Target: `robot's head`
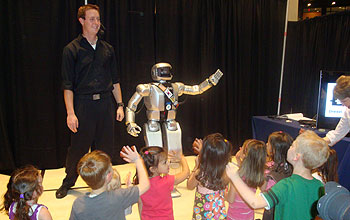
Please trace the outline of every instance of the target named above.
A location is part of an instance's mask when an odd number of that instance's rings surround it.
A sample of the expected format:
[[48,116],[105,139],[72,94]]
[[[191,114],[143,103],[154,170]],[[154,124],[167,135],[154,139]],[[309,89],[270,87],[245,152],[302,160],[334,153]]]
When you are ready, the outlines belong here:
[[158,63],[154,65],[153,66],[151,70],[151,75],[153,80],[156,81],[164,81],[171,80],[173,76],[172,76],[171,72],[172,66],[168,63]]

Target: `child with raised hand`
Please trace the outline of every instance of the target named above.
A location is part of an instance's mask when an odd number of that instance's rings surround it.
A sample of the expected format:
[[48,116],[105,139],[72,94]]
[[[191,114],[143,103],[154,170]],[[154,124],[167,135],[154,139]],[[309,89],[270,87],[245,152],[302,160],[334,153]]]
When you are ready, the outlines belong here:
[[240,167],[242,164],[243,160],[247,154],[247,149],[248,149],[247,147],[248,143],[256,139],[248,139],[246,140],[245,140],[242,146],[243,147],[240,147],[238,152],[236,153],[235,158],[238,166]]
[[[140,152],[145,164],[149,177],[151,186],[149,190],[145,194],[141,196],[141,201],[139,201],[139,210],[142,220],[172,220],[174,219],[171,193],[175,185],[185,181],[189,174],[189,168],[187,162],[185,158],[182,154],[175,156],[181,157],[180,162],[182,167],[182,171],[175,175],[169,175],[169,168],[168,153],[164,149],[160,147],[153,146],[151,147],[144,147]],[[138,182],[137,178],[134,182]]]
[[225,219],[227,214],[225,204],[225,190],[229,181],[225,174],[225,168],[231,157],[231,145],[219,132],[205,137],[198,157],[198,161],[187,182],[187,188],[191,190],[196,188],[193,215],[192,219]]
[[229,163],[226,168],[226,173],[244,200],[254,209],[265,207],[265,210],[275,206],[275,219],[291,220],[298,219],[313,219],[317,216],[317,211],[316,207],[318,199],[323,195],[324,189],[323,184],[318,180],[312,177],[311,170],[322,165],[327,160],[329,153],[327,143],[315,133],[311,131],[306,131],[299,135],[288,150],[287,157],[287,161],[293,165],[293,174],[289,177],[282,179],[267,192],[257,195],[253,192],[250,189],[239,176],[238,169],[236,165]]
[[138,176],[140,181],[138,185],[127,188],[121,188],[116,190],[108,191],[108,185],[114,174],[110,158],[106,153],[98,150],[85,154],[80,160],[77,167],[79,174],[91,189],[91,192],[85,194],[74,201],[70,217],[70,220],[77,219],[87,220],[104,219],[108,219],[125,220],[125,215],[124,210],[128,207],[137,202],[140,196],[148,190],[150,185],[143,161],[137,151],[135,145],[131,148],[128,146],[124,146],[120,154],[125,161],[135,163]]
[[199,138],[195,138],[194,142],[192,144],[192,148],[194,152],[194,153],[198,155],[200,152],[203,144],[203,140]]
[[[113,173],[111,181],[109,182],[107,186],[107,190],[110,191],[116,190],[121,188],[121,180],[119,172],[118,173],[117,169],[113,168]],[[131,182],[131,172],[129,172],[126,177],[125,179],[126,187],[130,187],[132,185]],[[132,213],[132,206],[129,206],[129,207],[125,209],[125,215],[128,215]]]
[[319,180],[324,184],[325,184],[330,181],[333,181],[338,182],[338,171],[337,173],[338,165],[338,159],[336,151],[333,149],[329,149],[329,156],[326,162],[321,167],[317,168],[313,171],[313,177],[314,177]]
[[25,167],[15,170],[11,176],[9,182],[7,186],[7,191],[4,196],[4,203],[1,209],[2,211],[6,211],[9,216],[9,219],[14,220],[14,219],[29,220],[52,220],[51,215],[46,206],[37,203],[40,196],[43,193],[42,178],[38,169],[30,165]]
[[[238,171],[239,175],[247,185],[251,191],[255,193],[257,187],[262,187],[265,181],[264,170],[265,172],[266,155],[267,157],[266,147],[265,143],[261,141],[249,139],[250,140],[245,141],[241,149],[244,153],[244,157],[242,159],[242,163]],[[227,219],[234,220],[254,220],[254,210],[249,207],[242,199],[232,183],[230,183],[230,187],[226,197],[226,199],[229,203]]]
[[[277,131],[270,134],[268,138],[267,146],[267,150],[268,156],[270,160],[267,164],[266,179],[266,186],[265,191],[269,190],[271,187],[281,180],[292,175],[292,166],[287,160],[287,153],[289,149],[293,142],[293,138],[287,133],[281,131]],[[263,220],[274,220],[274,207],[269,210],[265,210],[263,216]]]

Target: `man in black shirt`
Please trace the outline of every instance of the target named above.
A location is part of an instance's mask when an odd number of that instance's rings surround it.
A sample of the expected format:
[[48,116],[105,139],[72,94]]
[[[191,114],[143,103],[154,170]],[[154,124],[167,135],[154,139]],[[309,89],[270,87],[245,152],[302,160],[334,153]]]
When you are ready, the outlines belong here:
[[[113,157],[114,121],[114,116],[119,121],[123,121],[124,115],[122,97],[116,65],[116,60],[114,50],[112,46],[106,42],[98,38],[97,34],[101,25],[100,21],[99,6],[89,4],[80,7],[78,11],[78,19],[82,26],[82,33],[65,47],[63,51],[62,64],[62,74],[63,80],[62,85],[64,92],[64,98],[67,114],[67,125],[71,131],[71,145],[68,150],[66,161],[66,177],[63,181],[62,186],[56,191],[56,198],[62,198],[66,196],[69,189],[75,184],[78,174],[76,169],[78,161],[83,155],[89,151],[90,146],[94,145],[98,149],[103,151]],[[116,113],[113,97],[117,103],[117,108]]]

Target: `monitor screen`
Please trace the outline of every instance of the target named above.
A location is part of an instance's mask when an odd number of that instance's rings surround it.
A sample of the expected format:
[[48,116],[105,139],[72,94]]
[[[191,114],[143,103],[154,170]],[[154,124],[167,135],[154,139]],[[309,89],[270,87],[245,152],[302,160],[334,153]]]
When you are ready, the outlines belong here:
[[333,91],[336,84],[336,80],[342,75],[350,75],[350,72],[338,71],[329,71],[321,70],[320,73],[319,89],[318,100],[317,114],[316,125],[317,128],[330,129],[335,129],[336,125],[338,124],[339,120],[343,115],[346,108],[341,104],[339,100],[335,99],[334,100]]

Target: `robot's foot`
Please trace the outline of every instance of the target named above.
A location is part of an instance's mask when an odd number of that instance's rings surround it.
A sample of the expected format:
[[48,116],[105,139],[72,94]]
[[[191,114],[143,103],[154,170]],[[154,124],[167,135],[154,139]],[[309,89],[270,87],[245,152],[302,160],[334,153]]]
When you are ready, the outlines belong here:
[[176,198],[181,197],[181,194],[175,187],[171,193],[171,197],[173,198]]

